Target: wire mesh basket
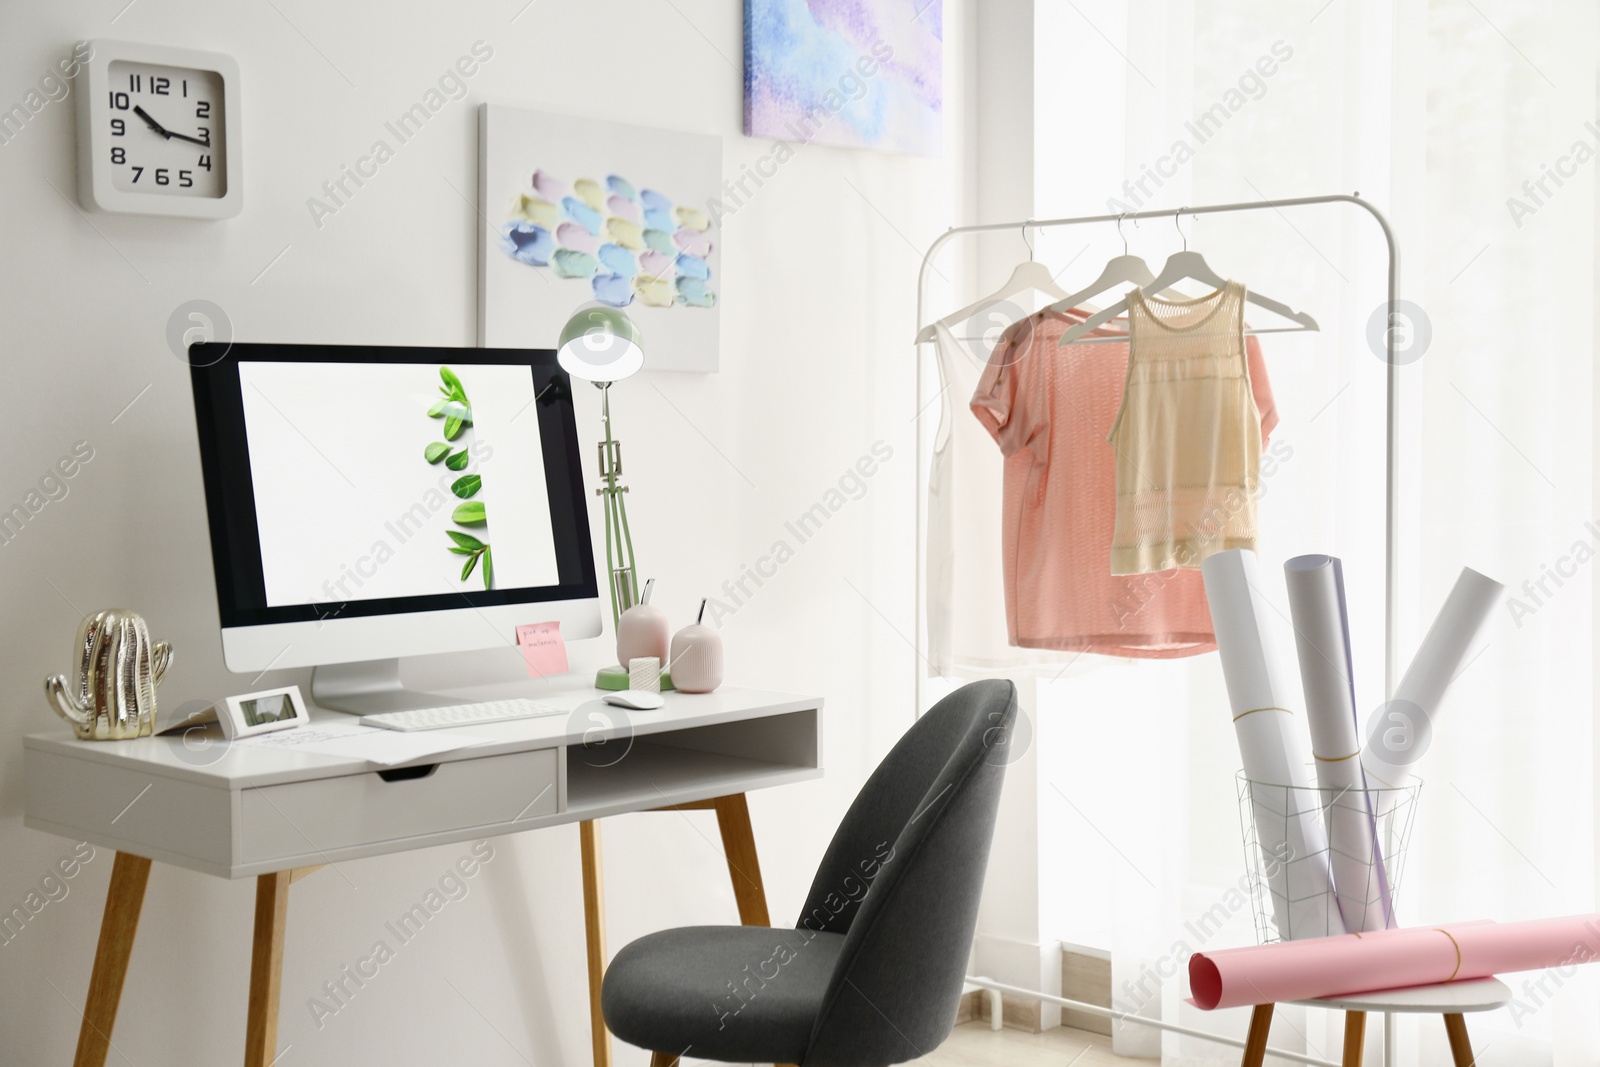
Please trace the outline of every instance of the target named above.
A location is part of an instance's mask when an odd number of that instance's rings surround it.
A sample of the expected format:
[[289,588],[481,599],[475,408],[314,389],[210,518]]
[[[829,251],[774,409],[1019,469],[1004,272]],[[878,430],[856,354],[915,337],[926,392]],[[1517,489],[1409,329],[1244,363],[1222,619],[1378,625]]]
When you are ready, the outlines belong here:
[[1240,822],[1258,944],[1381,929],[1392,924],[1393,901],[1397,898],[1422,785],[1420,779],[1402,788],[1344,790],[1255,782],[1241,772],[1237,777]]

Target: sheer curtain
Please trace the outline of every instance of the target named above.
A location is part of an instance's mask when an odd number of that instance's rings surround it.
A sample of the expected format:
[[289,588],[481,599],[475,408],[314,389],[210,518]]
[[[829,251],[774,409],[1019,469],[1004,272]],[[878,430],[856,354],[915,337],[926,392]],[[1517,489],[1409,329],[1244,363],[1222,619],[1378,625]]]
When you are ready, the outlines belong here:
[[[1035,7],[1038,216],[1359,191],[1387,212],[1403,246],[1402,296],[1415,303],[1404,324],[1405,546],[1399,561],[1403,666],[1461,566],[1471,565],[1508,585],[1506,608],[1492,619],[1489,646],[1464,672],[1426,758],[1424,796],[1402,900],[1403,922],[1530,917],[1596,910],[1593,594],[1600,553],[1594,498],[1596,168],[1600,168],[1600,123],[1595,123],[1600,34],[1594,3],[1439,0],[1429,3],[1134,0]],[[1249,907],[1236,892],[1242,865],[1233,775],[1238,759],[1216,657],[1156,664],[1109,663],[1049,685],[1040,705],[1041,836],[1070,856],[1045,888],[1047,923],[1066,944],[1110,949],[1118,1006],[1238,1036],[1243,1014],[1203,1015],[1181,1003],[1187,953],[1255,940]],[[1381,319],[1384,259],[1376,228],[1354,209],[1321,208],[1123,227],[1131,249],[1158,265],[1186,237],[1218,270],[1318,317],[1320,334],[1262,338],[1283,423],[1273,437],[1287,452],[1265,480],[1261,554],[1270,571],[1299,552],[1330,551],[1346,558],[1362,709],[1376,710],[1383,693],[1383,377]],[[1600,1064],[1600,975],[1592,968],[1568,977],[1512,976],[1515,1004],[1471,1021],[1481,1064]],[[1109,226],[1104,233],[1052,232],[1040,247],[1069,289],[1122,247]],[[1219,1046],[1121,1026],[1116,1048],[1173,1064],[1236,1063]],[[1339,1019],[1314,1011],[1283,1013],[1273,1043],[1337,1059]],[[1428,1017],[1401,1026],[1403,1063],[1448,1064],[1441,1025]]]

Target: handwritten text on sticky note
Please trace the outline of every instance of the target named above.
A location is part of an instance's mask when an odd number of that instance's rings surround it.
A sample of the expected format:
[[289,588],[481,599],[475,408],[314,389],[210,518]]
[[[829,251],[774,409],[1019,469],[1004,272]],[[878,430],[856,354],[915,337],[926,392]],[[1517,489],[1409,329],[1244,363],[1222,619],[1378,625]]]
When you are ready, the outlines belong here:
[[547,622],[516,626],[517,643],[521,647],[530,677],[542,677],[567,673],[569,667],[565,644],[560,632],[560,622]]

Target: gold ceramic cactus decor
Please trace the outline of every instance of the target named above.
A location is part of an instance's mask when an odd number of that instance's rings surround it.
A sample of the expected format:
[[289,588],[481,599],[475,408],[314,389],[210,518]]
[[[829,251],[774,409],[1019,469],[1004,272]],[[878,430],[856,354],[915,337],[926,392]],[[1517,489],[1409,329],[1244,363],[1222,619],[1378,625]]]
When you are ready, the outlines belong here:
[[155,690],[172,659],[172,650],[168,642],[151,643],[145,620],[137,614],[123,609],[108,609],[86,617],[78,629],[75,648],[76,676],[71,682],[59,674],[46,679],[44,688],[54,710],[73,727],[79,739],[113,740],[134,738],[154,734],[157,708]]

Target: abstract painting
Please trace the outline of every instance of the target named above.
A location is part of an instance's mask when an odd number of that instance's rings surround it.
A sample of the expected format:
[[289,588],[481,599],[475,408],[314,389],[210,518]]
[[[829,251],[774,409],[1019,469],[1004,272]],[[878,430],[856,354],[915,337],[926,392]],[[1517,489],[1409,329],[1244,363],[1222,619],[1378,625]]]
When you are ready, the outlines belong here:
[[480,197],[485,225],[480,250],[480,343],[490,347],[553,347],[564,324],[579,307],[594,303],[626,309],[643,334],[647,370],[716,371],[718,364],[720,233],[716,200],[721,193],[721,141],[716,136],[680,133],[485,103],[480,111]]
[[745,131],[746,135],[929,155],[940,152],[942,109],[942,0],[745,0]]

